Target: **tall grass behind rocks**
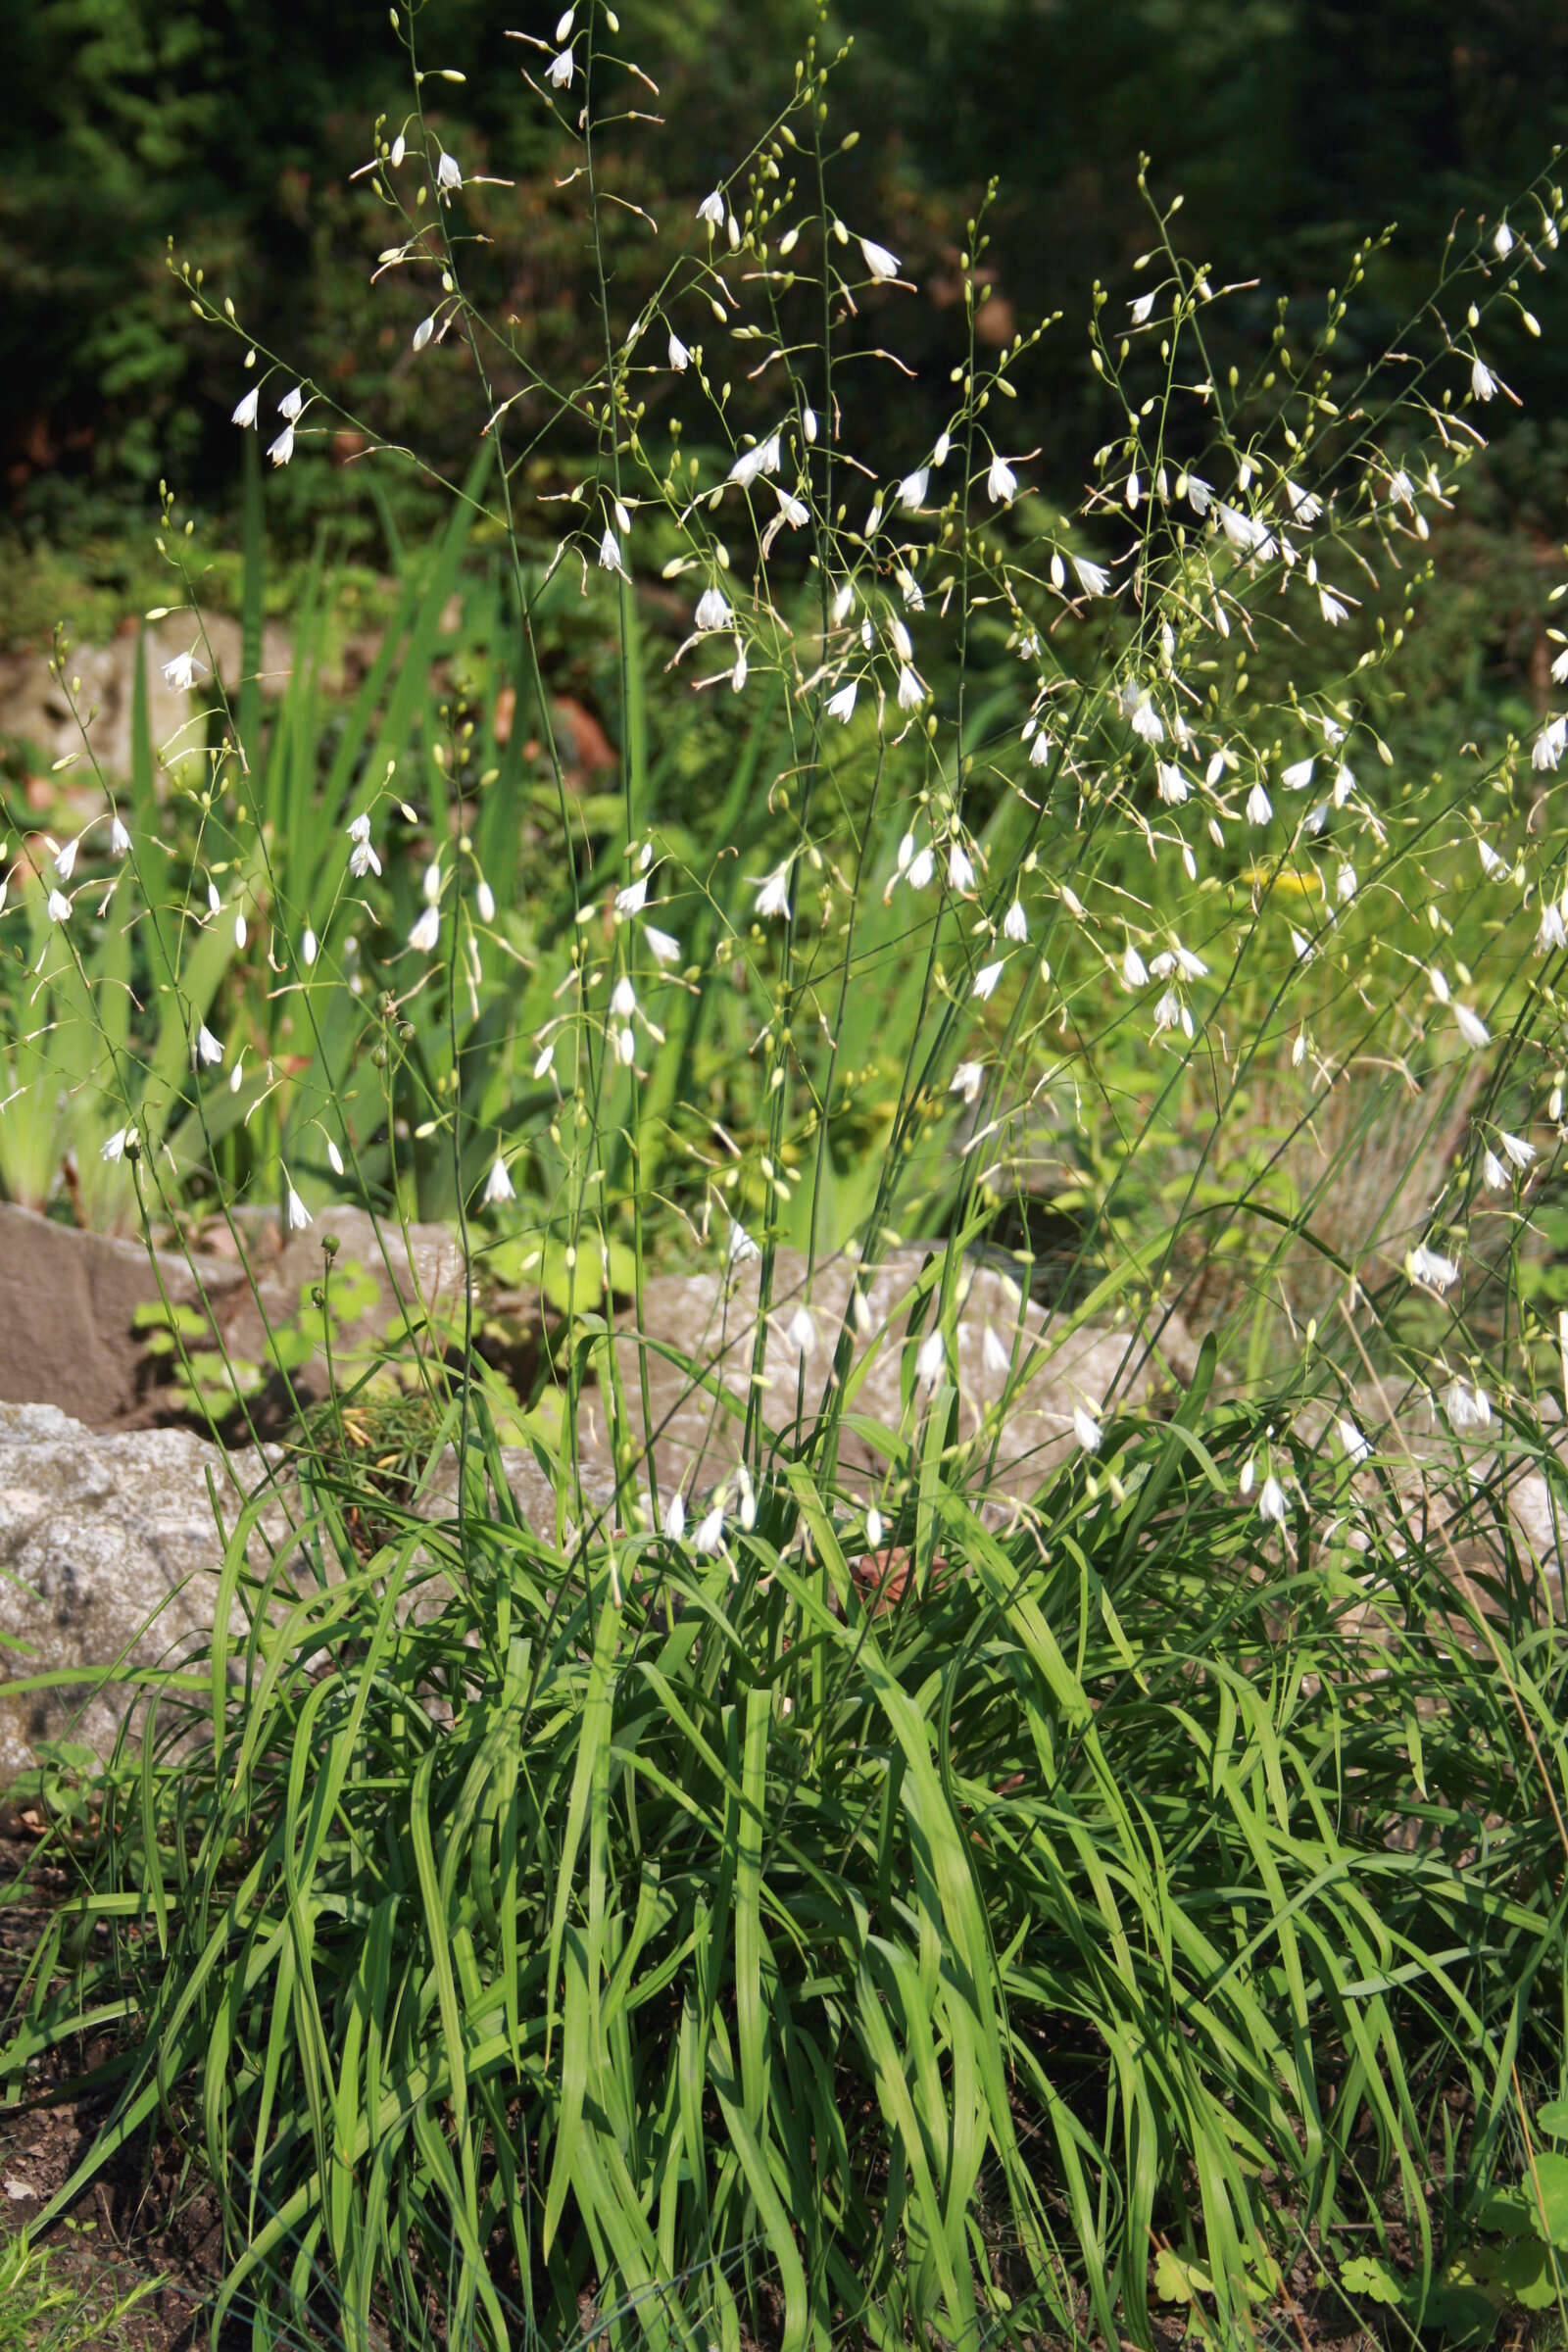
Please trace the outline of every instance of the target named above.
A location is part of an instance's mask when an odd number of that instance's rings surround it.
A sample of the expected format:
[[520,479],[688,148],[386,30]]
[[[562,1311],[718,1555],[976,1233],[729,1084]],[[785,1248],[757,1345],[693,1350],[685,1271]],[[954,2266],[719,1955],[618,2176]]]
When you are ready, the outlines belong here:
[[[363,180],[387,220],[381,270],[426,304],[407,365],[460,368],[474,397],[475,460],[362,698],[326,746],[304,661],[278,712],[210,674],[196,554],[170,493],[162,540],[213,713],[165,810],[54,849],[18,1004],[84,991],[106,1051],[74,1080],[151,1230],[206,1186],[223,1214],[270,1197],[297,1231],[333,1196],[457,1220],[475,1270],[534,1292],[545,1339],[535,1391],[512,1400],[558,1497],[549,1526],[513,1504],[474,1296],[417,1366],[459,1439],[458,1489],[444,1518],[374,1502],[384,1542],[366,1559],[345,1454],[309,1474],[291,1548],[265,1560],[258,1502],[230,1537],[206,1657],[149,1683],[157,1710],[100,1778],[80,1883],[19,1989],[5,2070],[18,2096],[47,2052],[113,2030],[113,2113],[54,2210],[147,2130],[198,2146],[223,2200],[230,2264],[218,2315],[250,2313],[259,2341],[740,2344],[1152,2335],[1152,2296],[1227,2331],[1381,2264],[1411,2327],[1471,2291],[1467,2251],[1561,2082],[1565,1811],[1556,1291],[1535,1226],[1557,1211],[1568,874],[1554,790],[1568,713],[1484,767],[1462,742],[1433,776],[1402,773],[1388,685],[1503,382],[1487,355],[1557,250],[1563,198],[1549,181],[1449,241],[1431,300],[1369,368],[1337,363],[1366,249],[1303,343],[1278,322],[1249,383],[1208,368],[1204,321],[1230,294],[1154,195],[1130,291],[1096,288],[1087,343],[1103,437],[1069,513],[1006,435],[1011,390],[1050,321],[956,371],[948,425],[914,470],[894,476],[856,431],[856,392],[920,296],[872,223],[839,219],[828,62],[808,47],[776,117],[713,187],[634,216],[601,193],[618,119],[653,103],[613,11],[594,0],[514,50],[556,130],[606,351],[589,383],[543,383],[466,292],[465,165],[441,143],[438,14],[393,12],[413,75],[408,117],[377,125]],[[1075,1322],[1152,1339],[1181,1314],[1195,1338],[1186,1387],[1070,1397],[1075,1449],[1023,1491],[993,1476],[1003,1427]],[[294,468],[351,430],[370,466],[416,461],[250,342],[230,301],[178,260],[192,306],[236,348],[235,425]],[[750,1382],[726,1398],[700,1346],[649,1340],[628,1384],[610,1329],[671,1264],[759,1285]],[[570,774],[542,643],[584,626],[607,643],[617,771],[602,793]],[[671,1360],[739,1430],[737,1467],[688,1493],[649,1457],[650,1365]],[[830,1320],[812,1287],[830,1257],[870,1270],[901,1244],[900,1413],[874,1420],[860,1391],[868,1270]],[[959,1434],[964,1251],[1008,1245],[1013,1325],[986,1333],[993,1397]],[[180,1160],[143,1110],[152,1010],[182,1028]],[[486,562],[473,677],[430,672],[466,546]],[[653,234],[669,258],[657,300],[620,315],[616,251]],[[1025,1312],[1044,1214],[1069,1273],[1043,1336]],[[150,909],[123,973],[102,960],[125,904]],[[1550,2230],[1508,2291],[1558,2295]],[[962,265],[970,318],[986,292],[983,207]],[[609,1437],[596,1488],[588,1401]]]

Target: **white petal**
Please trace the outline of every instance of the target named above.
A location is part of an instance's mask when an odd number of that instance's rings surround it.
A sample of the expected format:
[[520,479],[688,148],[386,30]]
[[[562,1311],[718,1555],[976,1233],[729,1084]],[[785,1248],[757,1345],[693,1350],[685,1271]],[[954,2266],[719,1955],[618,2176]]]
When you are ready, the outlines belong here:
[[1081,1405],[1072,1412],[1074,1433],[1081,1449],[1092,1453],[1098,1451],[1102,1442],[1102,1433],[1099,1420]]

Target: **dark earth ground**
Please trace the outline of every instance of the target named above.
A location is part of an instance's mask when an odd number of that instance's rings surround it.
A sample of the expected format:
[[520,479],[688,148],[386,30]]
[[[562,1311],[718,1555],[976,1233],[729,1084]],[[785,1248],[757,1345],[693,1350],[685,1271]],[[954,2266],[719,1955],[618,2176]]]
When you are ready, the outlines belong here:
[[[40,2241],[48,2255],[48,2282],[73,2288],[80,2305],[70,2317],[72,2341],[84,2347],[118,2347],[122,2352],[191,2352],[210,2340],[205,2311],[223,2265],[219,2202],[199,2177],[181,2180],[179,2153],[167,2144],[150,2149],[144,2136],[101,2176]],[[108,2096],[76,2102],[54,2088],[68,2069],[45,2061],[39,2092],[60,2102],[29,2109],[0,2108],[0,2230],[24,2230],[79,2162],[96,2122],[108,2111]],[[49,1908],[71,1892],[74,1875],[56,1863],[37,1864],[44,1824],[35,1813],[0,1802],[0,1969],[9,1994],[17,1962],[24,1959],[45,1923]],[[220,2352],[236,2352],[250,2343],[249,2329],[226,2328]],[[83,2066],[103,2062],[112,2045],[103,2035],[79,2054]],[[137,2289],[140,2298],[110,2325],[109,2315]]]

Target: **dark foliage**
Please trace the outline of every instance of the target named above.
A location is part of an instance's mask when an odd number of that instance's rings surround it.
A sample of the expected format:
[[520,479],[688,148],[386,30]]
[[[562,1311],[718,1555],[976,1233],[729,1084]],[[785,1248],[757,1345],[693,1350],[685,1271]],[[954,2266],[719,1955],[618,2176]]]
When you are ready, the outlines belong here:
[[[1362,331],[1378,336],[1428,273],[1456,211],[1494,208],[1540,168],[1568,123],[1568,20],[1553,0],[840,0],[827,29],[856,43],[835,103],[864,132],[834,189],[844,214],[892,238],[928,294],[917,398],[886,379],[883,462],[925,440],[962,334],[957,263],[968,220],[993,174],[1000,180],[982,338],[1060,308],[1066,321],[1046,347],[1019,441],[1077,448],[1092,386],[1079,326],[1094,277],[1118,282],[1147,237],[1135,175],[1142,151],[1161,191],[1184,190],[1187,250],[1258,289],[1233,331],[1262,342],[1281,299],[1317,307],[1357,235],[1399,220],[1400,238],[1373,267]],[[0,197],[0,465],[13,522],[66,540],[146,505],[161,473],[212,507],[230,503],[239,452],[225,425],[233,359],[197,326],[163,264],[169,238],[349,408],[397,395],[405,293],[367,293],[376,210],[347,176],[368,154],[372,118],[403,107],[405,65],[380,0],[244,8],[237,0],[33,0],[9,24],[10,166]],[[485,206],[497,280],[525,317],[540,364],[574,375],[594,324],[573,308],[574,234],[552,196],[553,156],[506,28],[549,30],[556,0],[441,0],[418,19],[429,59],[467,76],[440,90],[451,138],[517,184]],[[664,128],[615,136],[619,169],[682,199],[705,192],[767,117],[775,61],[807,36],[813,13],[799,0],[651,0],[627,11],[627,41],[661,84]],[[1563,405],[1561,300],[1543,286],[1544,340],[1497,353],[1538,416]]]

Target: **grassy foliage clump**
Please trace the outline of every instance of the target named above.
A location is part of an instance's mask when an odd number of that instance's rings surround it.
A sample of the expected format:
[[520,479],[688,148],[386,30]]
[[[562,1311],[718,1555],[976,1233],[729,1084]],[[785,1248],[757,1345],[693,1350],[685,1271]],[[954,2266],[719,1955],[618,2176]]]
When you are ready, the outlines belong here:
[[[611,2330],[660,2342],[927,2333],[963,2341],[1009,2312],[1028,2334],[1148,2328],[1151,2248],[1171,2247],[1213,2282],[1219,2318],[1271,2302],[1303,2251],[1321,2266],[1405,2232],[1430,2262],[1513,2142],[1520,2069],[1535,2082],[1552,2057],[1546,1984],[1561,1981],[1562,1824],[1541,1784],[1560,1786],[1562,1636],[1535,1619],[1532,1567],[1505,1535],[1485,1577],[1371,1544],[1342,1456],[1297,1467],[1345,1503],[1340,1530],[1268,1566],[1232,1497],[1253,1416],[1204,1410],[1212,1357],[1169,1428],[1107,1430],[1099,1473],[1073,1470],[1031,1523],[999,1537],[943,1475],[941,1396],[895,1542],[907,1555],[896,1598],[856,1573],[864,1540],[792,1464],[720,1560],[649,1533],[564,1557],[482,1501],[446,1529],[408,1528],[366,1563],[330,1506],[305,1538],[338,1549],[340,1574],[271,1616],[230,1553],[248,1629],[199,1688],[166,1697],[142,1785],[128,1772],[103,1824],[97,1879],[74,1915],[109,1930],[94,1962],[39,2013],[53,2035],[122,2000],[140,2023],[111,2128],[81,2176],[164,2106],[204,2139],[228,2207],[236,2258],[223,2297],[243,2310],[270,2277],[297,2332],[415,2341],[432,2280],[453,2330],[511,2340],[571,2336],[586,2293]],[[1502,1496],[1488,1493],[1473,1512],[1506,1530]],[[134,1925],[115,1887],[144,1890]]]

